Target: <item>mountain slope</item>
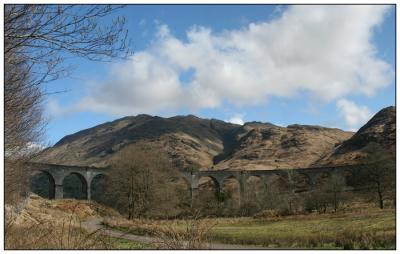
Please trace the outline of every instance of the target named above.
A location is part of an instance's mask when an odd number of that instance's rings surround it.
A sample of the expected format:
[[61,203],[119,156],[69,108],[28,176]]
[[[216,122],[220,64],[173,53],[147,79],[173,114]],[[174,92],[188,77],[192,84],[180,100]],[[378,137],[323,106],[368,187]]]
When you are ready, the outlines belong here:
[[183,117],[179,116],[168,118],[154,117],[146,115],[139,115],[135,117],[126,117],[110,122],[66,136],[52,147],[43,151],[38,160],[42,162],[59,164],[84,166],[88,165],[101,167],[106,166],[109,160],[118,153],[119,150],[126,146],[140,142],[161,146],[180,167],[184,168],[190,165],[197,165],[201,167],[210,167],[213,163],[213,158],[224,151],[224,143],[232,130],[239,126],[217,120],[201,119],[191,115]]
[[334,148],[351,137],[353,133],[331,128],[301,125],[291,125],[285,128],[268,123],[251,122],[242,126],[228,123],[218,120],[202,119],[191,115],[187,116],[178,116],[169,118],[155,117],[147,115],[139,115],[134,117],[126,117],[66,136],[52,147],[44,150],[37,160],[41,162],[58,164],[101,167],[107,166],[109,162],[122,148],[140,143],[152,144],[162,148],[176,164],[180,168],[198,167],[204,169],[212,167],[217,170],[230,169],[242,169],[246,170],[307,167],[331,153]]
[[252,170],[263,169],[265,170],[279,168],[293,168],[308,167],[314,162],[333,150],[336,145],[351,137],[353,133],[335,129],[316,126],[300,125],[290,125],[286,128],[267,123],[247,123],[238,129],[236,135],[236,145],[229,157],[222,161],[216,165],[216,169],[235,169]]
[[390,106],[381,110],[375,115],[349,139],[345,141],[328,155],[315,163],[317,165],[336,165],[353,164],[377,161],[385,159],[395,159],[396,145],[396,110],[394,106]]

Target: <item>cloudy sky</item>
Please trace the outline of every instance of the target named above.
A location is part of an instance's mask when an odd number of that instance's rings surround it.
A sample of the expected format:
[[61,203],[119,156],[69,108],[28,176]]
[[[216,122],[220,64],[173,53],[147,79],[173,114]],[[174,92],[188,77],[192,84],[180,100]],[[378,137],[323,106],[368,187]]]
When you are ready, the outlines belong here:
[[217,5],[166,5],[150,6],[132,5],[117,13],[126,17],[134,54],[129,60],[110,63],[98,63],[74,59],[75,70],[70,77],[48,85],[48,91],[68,90],[49,96],[46,103],[46,109],[49,120],[47,143],[53,144],[65,135],[128,115],[146,114],[164,116],[193,114],[205,118],[215,118],[240,124],[251,121],[269,122],[283,126],[295,123],[319,125],[355,131],[380,109],[395,104],[394,64],[395,60],[395,10],[393,6],[378,5],[368,6],[335,6]]

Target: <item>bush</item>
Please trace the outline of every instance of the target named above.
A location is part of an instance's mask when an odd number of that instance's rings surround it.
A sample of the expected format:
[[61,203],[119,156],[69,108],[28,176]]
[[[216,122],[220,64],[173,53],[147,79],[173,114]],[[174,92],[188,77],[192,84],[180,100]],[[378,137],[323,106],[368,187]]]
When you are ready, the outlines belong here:
[[179,249],[204,249],[208,248],[209,238],[209,234],[212,228],[216,225],[215,221],[213,222],[208,220],[200,219],[197,215],[191,219],[184,220],[184,225],[183,229],[180,229],[176,222],[172,224],[168,224],[160,229],[157,229],[154,233],[155,236],[159,237],[160,240],[159,247],[163,249],[170,249],[174,250]]
[[216,224],[216,220],[205,219],[200,217],[200,212],[197,211],[189,218],[182,220],[171,220],[161,224],[160,221],[144,219],[136,219],[130,220],[118,218],[109,218],[104,221],[105,225],[112,228],[115,228],[124,232],[131,233],[138,235],[148,235],[156,237],[158,240],[155,244],[157,248],[164,249],[203,249],[208,247],[210,232]]
[[12,250],[23,249],[21,250],[36,249],[112,249],[113,244],[110,238],[103,235],[100,230],[90,233],[86,232],[81,226],[80,222],[78,223],[73,218],[73,213],[70,218],[63,221],[61,225],[52,221],[48,222],[38,221],[40,222],[30,225],[20,225],[16,224],[13,215],[8,215],[6,220],[5,233],[5,249]]

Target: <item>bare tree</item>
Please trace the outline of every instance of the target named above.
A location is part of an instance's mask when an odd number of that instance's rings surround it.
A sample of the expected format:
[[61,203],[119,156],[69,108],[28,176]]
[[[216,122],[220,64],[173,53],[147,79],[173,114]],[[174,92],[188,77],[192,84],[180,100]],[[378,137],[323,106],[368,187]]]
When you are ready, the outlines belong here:
[[396,171],[395,162],[387,161],[381,161],[380,163],[376,163],[370,164],[365,166],[362,173],[362,179],[366,180],[367,186],[366,190],[369,192],[374,193],[380,208],[383,209],[385,200],[395,200],[395,191]]
[[379,144],[373,143],[364,151],[369,155],[361,161],[364,165],[361,169],[359,177],[360,179],[359,183],[357,187],[362,189],[372,197],[377,200],[380,208],[383,209],[385,200],[393,200],[393,206],[396,198],[396,162],[395,157],[388,153],[377,153],[381,148]]
[[340,174],[332,173],[332,174],[319,180],[315,185],[315,188],[310,192],[305,194],[303,199],[304,205],[304,209],[309,212],[315,210],[321,213],[327,212],[327,209],[331,207],[335,213],[336,213],[340,205],[344,201],[345,197],[344,193],[345,185],[345,180]]
[[5,139],[5,199],[7,203],[18,202],[20,196],[27,192],[27,178],[29,174],[26,169],[25,163],[39,150],[34,147],[35,142],[40,141],[44,131],[44,126],[43,111],[41,103],[42,99],[42,93],[40,87],[30,85],[30,77],[29,70],[23,66],[18,66],[15,68],[10,68],[6,65],[5,80],[13,80],[5,85],[4,101],[5,121],[4,131]]
[[264,199],[264,203],[263,208],[265,209],[276,210],[283,214],[288,214],[291,207],[291,201],[293,198],[292,194],[293,187],[292,183],[290,183],[287,177],[280,175],[275,175],[267,178],[266,181],[266,185]]
[[43,84],[65,76],[71,71],[72,66],[68,65],[65,60],[74,57],[79,57],[97,61],[106,61],[116,57],[125,57],[130,54],[127,37],[127,31],[124,27],[125,19],[118,17],[108,25],[101,20],[123,6],[99,5],[5,5],[4,14],[4,68],[5,72],[4,83],[5,143],[6,175],[6,193],[11,193],[22,180],[19,176],[28,174],[16,171],[25,169],[24,162],[30,159],[32,154],[28,149],[36,142],[41,142],[46,123],[43,116],[43,101],[47,93]]
[[105,191],[109,201],[110,205],[116,208],[123,213],[127,214],[128,220],[146,215],[151,216],[165,216],[172,215],[178,210],[181,200],[177,199],[181,196],[176,192],[179,188],[174,180],[177,179],[177,171],[173,168],[172,163],[160,149],[151,145],[137,144],[125,148],[118,153],[111,161],[111,167],[112,173],[109,177],[108,187]]
[[328,193],[330,194],[333,207],[335,214],[340,204],[343,200],[343,194],[345,187],[345,178],[338,174],[333,174],[328,180],[327,186],[326,188]]
[[119,17],[108,26],[100,25],[101,18],[111,14],[122,6],[98,5],[5,5],[4,20],[4,38],[5,80],[4,88],[5,100],[5,149],[9,154],[26,147],[27,144],[40,140],[40,135],[43,131],[42,103],[45,92],[41,84],[60,78],[67,74],[71,67],[65,64],[65,59],[72,57],[81,57],[98,61],[108,60],[115,57],[126,57],[129,53],[129,48],[127,44],[127,30],[124,30],[125,19]]
[[[100,20],[123,6],[105,5],[6,5],[4,22],[5,56],[8,65],[17,66],[24,62],[35,75],[34,84],[41,83],[58,78],[66,72],[66,66],[62,64],[67,57],[81,57],[97,61],[102,61],[117,57],[124,57],[130,53],[127,38],[127,32],[124,28],[125,18],[118,17],[108,26]],[[13,57],[15,55],[24,57]]]
[[302,188],[304,188],[304,186],[299,185],[299,174],[298,174],[293,170],[288,170],[286,172],[287,174],[287,178],[282,178],[287,181],[286,182],[287,187],[288,187],[286,191],[289,214],[293,213],[295,209],[295,204],[298,197],[297,191]]

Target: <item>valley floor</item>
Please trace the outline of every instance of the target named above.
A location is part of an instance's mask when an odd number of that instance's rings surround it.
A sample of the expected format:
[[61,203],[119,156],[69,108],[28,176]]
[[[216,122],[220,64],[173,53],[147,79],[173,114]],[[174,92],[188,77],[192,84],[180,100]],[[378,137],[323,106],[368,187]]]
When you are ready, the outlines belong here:
[[[113,238],[123,240],[127,245],[126,249],[137,249],[134,247],[138,246],[141,249],[145,249],[164,248],[160,245],[166,240],[161,238],[149,235],[144,235],[127,232],[127,230],[115,228],[108,227],[104,226],[102,218],[94,218],[96,219],[87,220],[82,224],[84,228],[88,230],[88,232],[93,232],[101,230],[103,234],[113,237]],[[209,242],[205,242],[201,248],[204,249],[226,249],[236,250],[243,249],[265,249],[265,247],[253,245],[233,244],[211,241]],[[182,245],[188,245],[187,241],[183,240]]]
[[[206,223],[210,225],[215,225],[210,230],[209,241],[231,244],[245,245],[258,246],[259,248],[300,249],[395,249],[395,209],[386,209],[382,210],[374,208],[369,209],[337,214],[318,214],[289,216],[277,218],[268,218],[258,219],[249,217],[239,218],[220,218],[206,219]],[[110,227],[126,232],[142,235],[150,235],[154,232],[166,230],[186,231],[186,222],[182,221],[157,221],[145,220],[129,222],[125,220],[119,223],[115,221],[106,223]]]
[[176,249],[189,246],[185,242],[198,242],[204,243],[203,248],[224,249],[256,249],[260,248],[277,249],[396,249],[395,210],[366,207],[334,214],[315,214],[275,217],[270,216],[258,218],[247,217],[237,218],[214,218],[191,220],[155,220],[143,219],[127,220],[113,210],[88,201],[64,200],[45,200],[33,195],[28,201],[23,210],[17,213],[11,212],[11,208],[6,208],[5,249],[158,249]]
[[346,249],[395,249],[395,214],[394,210],[378,210],[365,213],[357,213],[325,215],[314,215],[296,216],[272,220],[260,220],[248,218],[236,221],[221,220],[212,232],[213,239],[225,242],[266,246],[272,248],[306,248],[329,249],[333,248]]

